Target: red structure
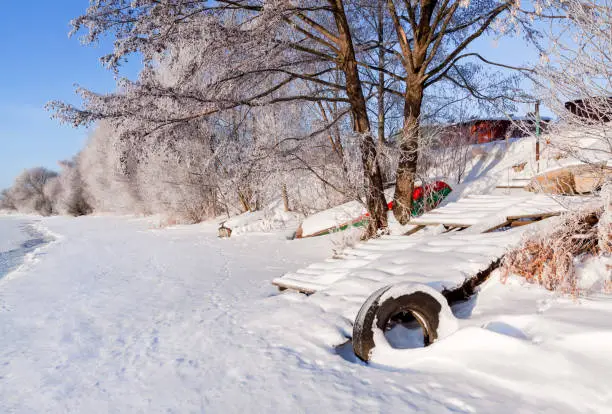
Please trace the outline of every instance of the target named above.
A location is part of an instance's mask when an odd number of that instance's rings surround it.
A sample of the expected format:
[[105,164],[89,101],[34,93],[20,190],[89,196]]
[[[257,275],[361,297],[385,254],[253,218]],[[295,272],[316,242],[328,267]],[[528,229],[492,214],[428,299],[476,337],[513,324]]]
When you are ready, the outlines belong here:
[[477,143],[484,143],[506,138],[506,133],[511,130],[512,126],[511,122],[507,120],[488,120],[475,120],[469,128],[470,134],[474,137]]
[[[525,117],[523,118],[501,119],[489,118],[475,119],[445,127],[449,140],[464,139],[471,143],[478,143],[480,144],[508,138],[518,138],[523,137],[535,132],[536,128],[536,121],[531,117]],[[543,117],[540,122],[540,130],[545,132],[551,119]]]

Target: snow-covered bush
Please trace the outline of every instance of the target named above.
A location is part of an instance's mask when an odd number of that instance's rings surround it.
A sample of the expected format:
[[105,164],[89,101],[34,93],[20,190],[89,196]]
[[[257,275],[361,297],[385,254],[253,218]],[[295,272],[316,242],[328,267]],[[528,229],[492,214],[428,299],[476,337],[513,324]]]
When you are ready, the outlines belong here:
[[0,209],[8,209],[26,213],[36,213],[44,215],[60,214],[81,215],[90,213],[91,209],[84,198],[82,182],[77,167],[76,161],[65,161],[60,163],[62,170],[60,174],[42,167],[26,170],[17,177],[12,187],[3,191],[0,200]]
[[62,186],[59,174],[49,179],[45,184],[43,189],[44,197],[48,200],[48,204],[51,208],[47,211],[41,211],[37,210],[38,213],[45,215],[62,214],[63,208],[61,201],[63,191]]
[[16,205],[13,197],[9,189],[5,189],[0,192],[0,210],[17,210]]
[[605,184],[600,194],[604,208],[598,224],[598,245],[602,252],[612,254],[612,182]]
[[217,190],[211,157],[205,141],[195,133],[191,137],[187,137],[176,142],[172,148],[157,148],[153,146],[149,147],[146,154],[138,165],[137,174],[137,187],[143,203],[149,211],[165,215],[173,219],[177,222],[188,223],[195,223],[222,213],[222,209],[217,200]]
[[[612,154],[612,56],[609,52],[612,48],[612,0],[558,0],[550,2],[557,10],[556,14],[568,17],[564,19],[559,19],[549,32],[544,32],[541,63],[535,67],[534,79],[539,87],[542,101],[555,115],[558,121],[550,126],[550,134],[556,138],[547,144],[553,148],[558,159],[573,159],[581,162],[600,165],[610,161]],[[577,137],[592,141],[586,146],[577,145]]]
[[[83,195],[86,202],[95,212],[140,213],[144,210],[136,188],[133,167],[122,170],[121,165],[123,159],[126,164],[132,160],[125,157],[120,145],[118,132],[106,122],[100,122],[89,138],[85,146],[78,156],[78,167],[83,185]],[[132,172],[131,176],[128,171]]]
[[7,200],[6,203],[20,212],[27,213],[38,213],[44,215],[51,215],[54,211],[55,200],[59,191],[57,183],[57,173],[42,167],[38,167],[26,170],[16,178],[12,187],[8,189],[2,198]]
[[[528,234],[519,246],[505,255],[502,262],[502,279],[505,280],[511,273],[524,277],[527,281],[539,284],[550,290],[555,290],[574,295],[580,294],[582,290],[581,275],[577,270],[579,264],[594,257],[609,258],[612,253],[611,245],[612,233],[611,219],[612,207],[608,194],[606,199],[601,199],[589,205],[570,212],[556,220],[552,219],[548,226]],[[602,287],[612,283],[609,273],[608,280],[602,281]]]

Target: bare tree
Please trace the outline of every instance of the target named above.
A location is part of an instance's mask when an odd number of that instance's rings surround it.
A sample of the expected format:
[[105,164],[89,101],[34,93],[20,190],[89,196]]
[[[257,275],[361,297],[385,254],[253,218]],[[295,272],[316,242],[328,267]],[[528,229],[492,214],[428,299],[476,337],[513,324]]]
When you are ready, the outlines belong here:
[[[467,90],[476,99],[497,100],[512,97],[510,84],[480,83],[475,78],[475,64],[479,62],[511,69],[522,69],[492,62],[475,52],[467,51],[468,45],[487,32],[492,31],[495,23],[499,23],[504,15],[512,24],[521,24],[531,36],[533,33],[516,2],[491,0],[475,2],[454,0],[428,0],[417,2],[387,0],[387,7],[393,22],[400,48],[392,55],[400,61],[403,71],[394,75],[406,85],[403,93],[404,107],[404,123],[399,145],[399,159],[396,176],[396,187],[394,201],[394,214],[400,223],[406,223],[410,216],[412,192],[418,164],[420,124],[426,89],[443,82]],[[510,89],[504,92],[499,89]]]

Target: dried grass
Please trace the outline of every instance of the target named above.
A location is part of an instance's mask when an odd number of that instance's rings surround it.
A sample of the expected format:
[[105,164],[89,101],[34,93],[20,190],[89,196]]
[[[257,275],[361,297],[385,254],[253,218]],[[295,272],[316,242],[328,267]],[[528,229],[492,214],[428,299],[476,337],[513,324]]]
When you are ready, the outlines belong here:
[[524,277],[529,283],[537,283],[550,290],[576,295],[580,294],[578,275],[575,268],[577,262],[596,255],[612,253],[612,222],[610,218],[611,208],[606,196],[602,194],[604,203],[593,204],[559,218],[559,222],[548,230],[536,232],[527,236],[519,247],[506,254],[502,262],[502,281],[506,280],[511,273]]

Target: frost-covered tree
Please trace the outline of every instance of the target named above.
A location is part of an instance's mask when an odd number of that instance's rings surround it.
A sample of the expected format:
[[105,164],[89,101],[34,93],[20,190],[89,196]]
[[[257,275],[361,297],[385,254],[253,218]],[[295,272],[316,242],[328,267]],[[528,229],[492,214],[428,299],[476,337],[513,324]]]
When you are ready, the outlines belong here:
[[[548,132],[550,139],[544,147],[555,150],[555,157],[572,158],[586,164],[587,177],[582,177],[584,189],[595,190],[596,196],[568,213],[557,224],[529,236],[515,249],[507,253],[502,264],[502,272],[506,275],[514,273],[541,284],[551,290],[557,290],[577,296],[584,293],[577,264],[597,256],[601,257],[603,266],[612,251],[612,171],[609,166],[612,155],[612,46],[612,2],[608,0],[557,0],[549,2],[548,15],[555,18],[555,23],[546,31],[541,43],[541,60],[531,77],[538,86],[544,104],[553,111],[557,119]],[[605,289],[610,285],[609,268],[596,283],[588,283],[592,290]]]
[[68,214],[76,216],[86,215],[92,213],[92,208],[86,199],[84,185],[79,166],[79,157],[77,156],[73,161],[63,161],[59,162],[61,169],[59,176],[57,178],[59,189],[56,193],[56,211],[62,214]]
[[[546,32],[541,46],[542,56],[540,64],[536,66],[532,79],[540,86],[539,90],[544,104],[553,111],[558,119],[551,132],[556,138],[554,144],[563,156],[573,157],[587,163],[607,163],[612,157],[612,53],[612,0],[565,0],[552,2],[551,6],[558,17],[555,25]],[[581,148],[577,143],[578,136],[591,138],[592,144],[587,148]]]
[[418,164],[420,127],[429,90],[443,91],[448,88],[465,90],[476,100],[498,101],[501,106],[507,98],[516,99],[517,92],[511,78],[486,77],[481,75],[480,64],[484,64],[519,70],[520,68],[495,63],[469,48],[474,41],[485,34],[500,33],[515,27],[520,27],[528,38],[536,35],[531,23],[538,12],[521,9],[520,3],[513,0],[506,1],[492,0],[471,1],[459,0],[427,0],[416,2],[386,0],[386,6],[392,21],[399,47],[390,51],[390,57],[399,60],[401,70],[391,75],[401,82],[403,89],[399,91],[403,100],[403,129],[399,137],[399,158],[396,175],[396,186],[394,200],[394,215],[403,224],[409,220],[412,192]]
[[168,215],[180,221],[187,222],[199,222],[206,218],[217,216],[225,211],[219,200],[219,178],[215,170],[215,155],[219,155],[212,145],[210,130],[196,123],[187,131],[184,126],[177,131],[184,136],[174,138],[171,145],[167,145],[163,142],[157,143],[149,143],[138,162],[137,169],[137,184],[142,201],[149,211]]
[[[383,183],[377,160],[377,150],[371,131],[364,88],[360,76],[356,41],[352,36],[353,29],[362,22],[354,17],[356,3],[338,0],[293,2],[227,1],[207,1],[173,2],[146,0],[129,3],[122,0],[91,1],[88,12],[74,21],[75,30],[86,28],[85,42],[94,42],[110,31],[116,36],[114,51],[102,59],[108,66],[114,68],[131,53],[138,52],[144,57],[145,68],[137,82],[122,82],[121,93],[103,96],[81,89],[86,108],[80,110],[57,102],[52,105],[59,117],[76,125],[106,118],[125,128],[125,136],[137,141],[148,134],[163,135],[163,128],[203,118],[217,112],[240,107],[253,107],[282,102],[335,102],[343,105],[342,114],[350,114],[354,138],[359,144],[366,203],[372,218],[370,233],[386,226],[386,204],[382,190]],[[175,67],[172,77],[159,79],[156,68],[161,60]],[[307,83],[312,86],[306,94],[295,83]]]
[[12,187],[8,190],[15,206],[18,211],[28,213],[39,213],[43,215],[49,215],[53,213],[54,198],[57,194],[57,187],[54,183],[57,178],[57,173],[42,167],[38,167],[25,170],[16,178]]
[[[533,3],[533,10],[525,10],[515,0],[449,1],[350,0],[266,1],[257,0],[177,1],[142,0],[135,2],[120,0],[92,0],[86,13],[73,21],[74,31],[84,30],[83,42],[92,44],[110,32],[116,38],[113,51],[101,59],[109,68],[115,69],[133,53],[139,53],[145,63],[137,81],[121,80],[117,94],[100,95],[81,88],[83,109],[57,102],[50,105],[60,119],[77,125],[105,119],[117,132],[134,161],[145,157],[147,143],[173,140],[196,124],[226,112],[251,110],[277,104],[294,103],[316,108],[324,127],[310,138],[328,134],[340,168],[360,174],[361,195],[372,217],[369,235],[387,226],[386,204],[383,192],[384,179],[380,164],[390,165],[397,159],[394,213],[403,224],[409,219],[412,189],[418,164],[420,124],[428,117],[434,119],[439,110],[467,96],[504,105],[508,98],[516,99],[517,93],[513,79],[486,75],[479,67],[484,64],[511,69],[521,69],[495,63],[468,49],[473,41],[485,34],[499,34],[520,27],[527,38],[535,37],[532,20],[544,16],[539,2]],[[386,125],[395,122],[388,114],[401,112],[402,134],[385,134]],[[396,137],[400,155],[388,157],[385,135]],[[255,175],[245,160],[247,175],[231,173],[237,186],[244,186],[238,176],[251,180]],[[248,188],[237,188],[245,208],[255,193]],[[347,153],[360,162],[358,168],[346,168]],[[378,140],[373,139],[370,116],[377,118]],[[343,136],[337,132],[347,122],[351,133]],[[346,152],[343,147],[347,144],[359,150]],[[231,154],[239,160],[240,150]],[[232,140],[231,134],[222,137]]]
[[84,198],[94,211],[101,212],[134,213],[142,213],[144,209],[138,192],[133,165],[127,165],[132,159],[125,156],[126,149],[122,147],[119,137],[119,133],[110,125],[106,122],[100,122],[93,131],[79,155],[78,166],[84,188]]
[[17,210],[16,206],[15,201],[11,193],[10,189],[5,189],[0,192],[0,210]]

